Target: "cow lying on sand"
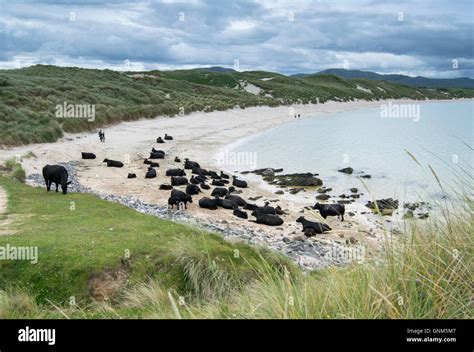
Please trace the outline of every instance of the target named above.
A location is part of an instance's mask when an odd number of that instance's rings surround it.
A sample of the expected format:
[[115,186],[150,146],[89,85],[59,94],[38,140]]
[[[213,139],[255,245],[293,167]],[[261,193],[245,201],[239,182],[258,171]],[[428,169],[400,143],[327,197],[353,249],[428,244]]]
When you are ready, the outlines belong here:
[[124,164],[122,162],[108,159],[105,159],[102,161],[107,163],[107,167],[116,167],[120,168],[124,166]]
[[256,223],[264,224],[270,226],[278,226],[283,224],[285,222],[278,215],[274,215],[266,214],[260,212],[259,209],[257,209],[253,211],[251,215],[255,217],[256,217]]
[[63,194],[67,194],[67,190],[68,186],[72,181],[68,181],[68,173],[65,167],[60,165],[48,165],[50,164],[44,166],[42,172],[46,185],[48,191],[50,191],[52,183],[56,183],[56,193],[57,191],[60,184],[62,189]]
[[82,152],[81,155],[82,155],[82,159],[96,159],[96,155],[93,153]]
[[332,230],[330,226],[317,222],[315,222],[307,220],[302,216],[301,216],[295,221],[301,223],[303,226],[303,232],[306,234],[312,234],[310,233],[317,234],[321,234],[324,232]]

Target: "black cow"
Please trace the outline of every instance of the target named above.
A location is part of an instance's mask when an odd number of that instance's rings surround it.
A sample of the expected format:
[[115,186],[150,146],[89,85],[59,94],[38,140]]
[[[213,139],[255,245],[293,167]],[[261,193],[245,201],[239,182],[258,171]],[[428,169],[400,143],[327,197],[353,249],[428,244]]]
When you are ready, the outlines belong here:
[[156,170],[151,167],[149,167],[147,172],[145,176],[146,180],[147,179],[155,178],[157,175]]
[[50,191],[52,183],[56,183],[56,192],[58,192],[58,186],[61,185],[62,190],[63,194],[67,194],[67,190],[68,186],[72,181],[68,181],[68,173],[65,167],[60,165],[48,165],[50,164],[44,166],[42,172],[46,185],[48,191]]
[[173,188],[173,186],[166,184],[161,184],[159,187],[160,190],[172,190]]
[[135,178],[138,176],[134,173],[128,173],[128,174],[127,178],[130,179]]
[[259,210],[260,208],[259,206],[255,204],[248,203],[242,207],[246,210],[253,210],[251,211]]
[[248,219],[248,215],[247,212],[237,209],[234,209],[233,214],[233,215],[243,219]]
[[179,169],[170,169],[166,171],[166,176],[186,176],[185,170],[177,168]]
[[177,163],[181,162],[180,158],[176,157],[175,156],[174,162],[179,162]]
[[198,186],[193,184],[191,184],[186,187],[186,194],[191,195],[196,195],[202,192]]
[[219,180],[215,180],[215,178],[211,183],[211,185],[215,186],[219,186],[221,187],[225,186],[225,183]]
[[168,135],[165,133],[165,135],[164,139],[167,140],[173,140],[173,137]]
[[159,167],[159,163],[155,162],[151,162],[149,165],[149,167]]
[[233,186],[234,186],[242,188],[247,188],[248,186],[247,182],[242,180],[237,179],[237,177],[235,176],[233,176],[233,184],[232,182]]
[[187,169],[200,168],[200,167],[199,163],[192,161],[191,161],[187,158],[185,158],[185,163],[184,168]]
[[205,190],[210,190],[211,187],[208,185],[204,183],[201,183],[200,187]]
[[231,195],[229,194],[225,196],[225,199],[229,199],[237,203],[239,207],[240,206],[245,206],[247,203],[244,199],[239,196],[235,195]]
[[221,178],[228,179],[230,178],[229,175],[225,174],[222,170],[221,172],[220,175]]
[[84,152],[80,153],[82,154],[82,159],[96,159],[96,155],[93,153]]
[[201,176],[205,176],[209,175],[209,172],[206,170],[202,168],[196,167],[194,168],[192,168],[192,174],[200,175]]
[[[320,234],[326,231],[328,231],[333,230],[328,225],[317,222],[315,222],[307,220],[302,216],[301,216],[295,221],[300,223],[304,226],[302,231],[306,233],[307,232],[315,232],[316,234]],[[308,229],[311,229],[311,231],[308,231]]]
[[203,183],[208,179],[204,176],[193,176],[195,175],[191,176],[191,183],[196,184]]
[[339,216],[341,217],[341,221],[344,221],[345,206],[342,204],[324,204],[316,203],[313,207],[313,209],[318,210],[323,218],[326,219],[328,215],[329,216]]
[[213,171],[210,171],[208,172],[210,177],[213,179],[221,179],[221,176],[217,174],[217,173]]
[[265,202],[264,206],[260,208],[260,212],[264,214],[276,215],[276,209],[273,207],[269,206],[270,203],[269,202]]
[[102,161],[107,163],[107,167],[116,167],[120,168],[124,166],[124,164],[122,162],[113,160],[105,159]]
[[257,218],[255,221],[257,223],[264,224],[270,226],[279,226],[283,224],[285,222],[279,216],[261,213],[258,209],[253,211],[251,215]]
[[150,165],[152,162],[153,161],[147,160],[149,159],[144,159],[144,164]]
[[216,201],[216,204],[221,207],[225,209],[234,209],[238,208],[238,207],[237,203],[232,200],[226,199],[222,199],[217,196],[215,197]]
[[161,143],[165,143],[161,137],[158,137],[156,141],[156,143],[163,144]]
[[187,185],[188,183],[188,179],[186,177],[182,177],[176,176],[177,177],[172,176],[171,179],[171,184],[172,186],[176,186]]
[[174,205],[176,205],[178,209],[182,204],[184,204],[184,208],[187,209],[187,202],[192,203],[192,197],[183,192],[179,190],[174,189],[171,191],[171,195],[168,200],[168,204],[172,209]]
[[215,199],[211,199],[206,197],[204,197],[200,199],[198,203],[201,208],[203,208],[213,210],[217,210],[217,206],[216,201]]
[[164,159],[165,157],[165,152],[163,151],[152,151],[150,154],[149,159]]
[[216,187],[216,189],[215,187],[211,193],[211,196],[215,196],[224,197],[228,194],[228,190],[226,188]]

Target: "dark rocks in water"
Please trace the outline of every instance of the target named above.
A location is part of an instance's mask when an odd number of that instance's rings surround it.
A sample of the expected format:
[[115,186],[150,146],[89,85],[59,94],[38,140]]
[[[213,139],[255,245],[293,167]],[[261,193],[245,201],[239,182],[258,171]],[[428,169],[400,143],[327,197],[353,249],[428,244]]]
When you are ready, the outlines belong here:
[[360,196],[359,194],[353,194],[348,196],[353,199],[357,199],[361,197]]
[[398,209],[399,203],[399,201],[391,198],[386,198],[388,199],[383,199],[377,200],[374,202],[369,201],[365,206],[371,209],[375,209],[378,207],[379,210],[389,210],[387,209],[393,210]]
[[321,194],[315,197],[317,198],[315,199],[320,200],[327,200],[331,197],[329,195],[325,194]]
[[282,190],[278,190],[274,192],[276,193],[274,194],[280,195],[284,194],[284,191]]
[[342,194],[338,196],[340,197],[338,198],[345,199],[349,197],[344,194]]
[[422,208],[428,205],[424,202],[416,202],[414,203],[404,203],[404,208],[414,211],[417,209]]
[[315,187],[322,186],[323,184],[322,180],[316,177],[311,173],[296,173],[292,174],[280,175],[275,176],[276,184],[280,186],[289,187],[310,187],[314,186]]
[[[246,171],[246,173],[252,173],[263,176],[267,176],[271,173],[273,174],[283,172],[283,168],[276,169],[272,168],[260,168],[262,169],[258,169],[251,171]],[[243,172],[242,173],[243,175]]]
[[356,215],[354,212],[348,212],[348,215],[352,217]]
[[262,173],[261,175],[265,177],[271,177],[271,178],[275,176],[275,174],[274,170],[269,168],[270,169],[265,169]]
[[347,200],[337,200],[337,203],[340,204],[349,204],[353,202],[355,200],[351,199],[349,200],[345,199]]
[[358,191],[358,189],[354,187],[355,188],[351,188],[350,191],[353,193],[357,193]]
[[287,191],[291,194],[296,194],[302,191],[306,191],[305,190],[304,188],[292,188]]
[[429,217],[429,214],[427,213],[420,213],[419,215],[418,213],[418,218],[421,219],[425,219]]
[[337,171],[343,173],[348,174],[352,174],[354,170],[353,169],[352,167],[348,167],[344,168]]
[[327,193],[333,190],[331,189],[333,188],[323,188],[325,187],[318,189],[317,192],[318,193],[322,194]]
[[369,179],[371,178],[371,175],[367,175],[369,174],[365,175],[362,175],[359,177]]

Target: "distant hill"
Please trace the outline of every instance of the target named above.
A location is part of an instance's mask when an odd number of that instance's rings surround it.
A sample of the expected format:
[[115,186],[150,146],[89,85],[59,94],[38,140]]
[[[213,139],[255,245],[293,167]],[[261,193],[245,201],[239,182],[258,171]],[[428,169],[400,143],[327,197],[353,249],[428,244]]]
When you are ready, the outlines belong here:
[[[413,77],[395,74],[378,74],[373,72],[356,70],[336,69],[329,69],[316,73],[315,75],[329,74],[338,76],[347,79],[366,79],[371,80],[384,81],[416,87],[437,88],[465,88],[474,89],[474,80],[466,77],[450,79],[437,79],[422,77],[421,76]],[[310,76],[307,74],[300,73],[291,76],[296,78],[300,78]]]
[[236,70],[219,66],[214,66],[212,67],[197,68],[193,70],[209,72],[226,73],[230,73],[237,72]]
[[[240,72],[220,67],[199,69],[166,71],[120,72],[108,70],[57,67],[45,65],[38,65],[20,69],[0,70],[0,146],[45,142],[53,142],[62,136],[64,132],[77,132],[90,130],[114,123],[158,116],[175,116],[185,112],[223,110],[239,107],[289,105],[293,104],[324,103],[328,101],[378,100],[407,98],[423,100],[434,99],[474,98],[474,90],[457,88],[425,89],[383,81],[376,81],[368,79],[346,79],[335,75],[317,74],[299,78],[266,71],[250,71]],[[95,104],[95,117],[93,121],[83,118],[57,118],[55,114],[57,105],[65,102],[72,104]]]

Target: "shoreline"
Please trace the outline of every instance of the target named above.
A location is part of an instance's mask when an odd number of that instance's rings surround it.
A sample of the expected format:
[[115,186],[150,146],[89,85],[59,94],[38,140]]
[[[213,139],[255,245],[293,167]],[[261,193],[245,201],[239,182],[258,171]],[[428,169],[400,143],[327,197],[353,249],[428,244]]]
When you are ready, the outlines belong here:
[[[139,200],[143,203],[166,208],[169,191],[157,190],[160,184],[169,182],[169,178],[163,174],[166,169],[182,167],[182,163],[174,163],[174,157],[187,158],[199,162],[202,167],[216,170],[215,155],[224,148],[236,143],[245,143],[246,138],[254,138],[259,134],[295,120],[293,114],[301,114],[301,119],[312,118],[347,111],[379,106],[390,101],[399,103],[454,102],[454,100],[401,100],[341,102],[273,107],[258,107],[201,113],[195,113],[178,117],[161,117],[121,123],[105,129],[106,143],[100,143],[95,132],[67,134],[59,142],[24,146],[1,150],[0,163],[12,157],[23,156],[32,151],[34,156],[24,157],[22,163],[27,175],[40,174],[42,167],[46,164],[77,162],[75,173],[80,184],[93,192]],[[358,214],[341,223],[335,218],[326,221],[334,230],[307,240],[301,238],[301,226],[294,221],[302,211],[302,205],[314,205],[314,198],[302,196],[301,201],[276,194],[253,180],[240,196],[245,198],[262,197],[256,202],[270,201],[273,206],[280,205],[288,214],[282,227],[274,228],[233,217],[231,211],[220,209],[215,211],[199,208],[196,201],[203,196],[209,196],[209,190],[193,197],[195,201],[188,207],[187,214],[205,223],[218,224],[228,229],[237,229],[247,228],[252,231],[257,231],[267,245],[275,243],[274,249],[281,250],[293,246],[304,246],[294,260],[305,268],[321,267],[321,259],[308,255],[306,246],[322,243],[353,246],[362,244],[368,248],[368,256],[384,248],[384,243],[389,232],[385,224],[375,219],[369,222],[366,217]],[[142,162],[152,147],[165,150],[168,158],[159,161],[158,178],[145,180],[146,165]],[[126,165],[123,169],[106,168],[102,161],[104,157],[124,161]],[[164,144],[155,144],[156,137],[166,134],[172,135],[174,140]],[[97,160],[80,160],[81,151],[97,153]],[[303,211],[306,217],[321,221],[314,211]],[[129,180],[125,177],[128,172],[135,172],[138,178]]]

